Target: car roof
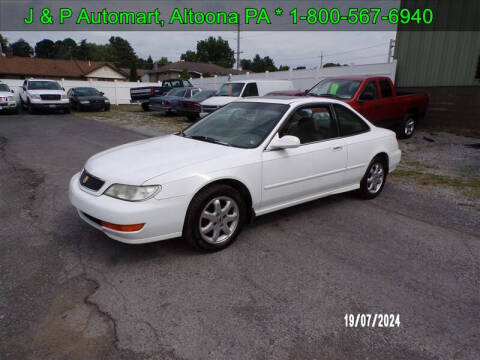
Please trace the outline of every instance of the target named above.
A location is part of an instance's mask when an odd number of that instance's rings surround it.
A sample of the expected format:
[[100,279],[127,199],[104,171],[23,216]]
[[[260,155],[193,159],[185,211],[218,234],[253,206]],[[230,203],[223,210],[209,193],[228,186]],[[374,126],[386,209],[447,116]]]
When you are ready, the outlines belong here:
[[31,79],[25,79],[28,81],[45,81],[54,82],[58,82],[57,80],[49,79],[33,78],[29,78]]
[[332,103],[345,104],[343,101],[330,98],[323,97],[303,96],[305,97],[291,96],[281,96],[273,95],[275,96],[252,97],[246,98],[237,101],[242,102],[255,102],[272,103],[292,105],[300,105],[304,104],[324,102],[328,103]]

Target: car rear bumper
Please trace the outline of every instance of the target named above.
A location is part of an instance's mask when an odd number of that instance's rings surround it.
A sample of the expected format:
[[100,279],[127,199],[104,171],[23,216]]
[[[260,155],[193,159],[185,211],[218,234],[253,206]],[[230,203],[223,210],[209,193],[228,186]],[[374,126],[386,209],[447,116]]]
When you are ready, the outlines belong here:
[[132,104],[142,104],[146,102],[149,102],[149,98],[144,98],[146,99],[131,99],[130,102]]
[[[77,173],[71,178],[69,189],[69,197],[72,204],[77,210],[80,218],[95,228],[103,232],[112,239],[129,244],[139,244],[153,242],[178,237],[182,235],[183,224],[188,205],[188,196],[182,196],[159,200],[154,198],[141,202],[131,202],[115,199],[105,195],[93,195],[81,189],[79,178],[81,173]],[[142,229],[132,232],[126,232],[110,229],[102,225],[102,221],[120,225],[145,224]]]
[[2,111],[15,110],[17,107],[17,102],[15,101],[9,101],[5,103],[0,103],[0,111]]
[[164,111],[175,111],[175,109],[171,106],[167,106],[152,102],[149,103],[149,107],[151,110]]

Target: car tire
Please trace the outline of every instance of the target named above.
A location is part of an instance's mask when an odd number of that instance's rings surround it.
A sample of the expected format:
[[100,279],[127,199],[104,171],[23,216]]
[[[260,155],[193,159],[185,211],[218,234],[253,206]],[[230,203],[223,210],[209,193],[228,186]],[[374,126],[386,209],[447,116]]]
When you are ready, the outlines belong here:
[[65,109],[64,107],[64,112],[65,114],[69,114],[71,111],[70,107],[66,107]]
[[142,109],[145,111],[150,111],[149,104],[148,102],[145,102],[141,104]]
[[195,122],[197,120],[197,116],[192,115],[188,115],[187,117],[188,121],[193,122]]
[[410,113],[407,113],[404,118],[399,125],[398,129],[397,130],[397,134],[398,138],[403,139],[407,139],[411,137],[414,133],[417,125],[417,120],[414,114]]
[[382,191],[386,181],[388,169],[385,159],[377,155],[370,163],[360,183],[360,188],[356,191],[360,198],[367,199],[372,199],[378,196]]
[[27,110],[30,114],[34,114],[35,112],[35,111],[31,105],[30,101],[28,101],[27,106]]
[[247,213],[245,200],[235,188],[224,184],[215,184],[206,188],[197,194],[192,200],[189,206],[183,228],[183,236],[187,241],[191,245],[196,249],[211,252],[220,250],[225,248],[234,242],[241,230],[245,222]]
[[110,111],[110,106],[105,106],[104,111]]

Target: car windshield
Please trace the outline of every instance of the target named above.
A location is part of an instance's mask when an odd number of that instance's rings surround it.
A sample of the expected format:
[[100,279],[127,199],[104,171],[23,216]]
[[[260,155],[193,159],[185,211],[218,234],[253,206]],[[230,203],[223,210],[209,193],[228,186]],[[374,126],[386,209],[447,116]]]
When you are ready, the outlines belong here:
[[10,90],[8,86],[9,85],[4,84],[0,84],[0,91],[7,92],[11,91]]
[[243,83],[226,83],[221,86],[216,95],[217,96],[222,96],[239,97],[243,88],[245,84]]
[[76,88],[75,87],[74,92],[76,96],[91,96],[100,95],[100,93],[97,89],[93,88]]
[[180,133],[179,135],[203,141],[218,143],[223,145],[244,148],[254,148],[260,145],[280,120],[289,107],[288,105],[271,103],[251,102],[239,102],[229,104],[211,114]]
[[29,81],[28,84],[28,89],[31,90],[62,90],[62,87],[57,82],[51,81]]
[[176,88],[171,90],[166,94],[170,96],[184,97],[185,91],[185,89],[181,88]]
[[215,91],[205,90],[195,94],[192,98],[192,100],[201,101],[202,101],[214,95],[215,93]]
[[320,96],[337,98],[342,99],[351,99],[355,94],[358,89],[361,82],[353,80],[331,79],[324,79],[312,88],[308,93],[308,95],[315,96]]

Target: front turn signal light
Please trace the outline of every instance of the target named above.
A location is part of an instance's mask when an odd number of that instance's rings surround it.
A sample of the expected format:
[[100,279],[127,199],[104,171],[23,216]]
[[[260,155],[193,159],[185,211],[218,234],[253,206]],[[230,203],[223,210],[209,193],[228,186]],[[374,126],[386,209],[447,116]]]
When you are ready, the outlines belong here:
[[144,223],[138,224],[124,225],[120,225],[102,221],[101,224],[103,227],[114,230],[124,232],[133,232],[141,230],[144,226],[145,225]]

